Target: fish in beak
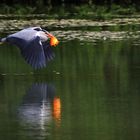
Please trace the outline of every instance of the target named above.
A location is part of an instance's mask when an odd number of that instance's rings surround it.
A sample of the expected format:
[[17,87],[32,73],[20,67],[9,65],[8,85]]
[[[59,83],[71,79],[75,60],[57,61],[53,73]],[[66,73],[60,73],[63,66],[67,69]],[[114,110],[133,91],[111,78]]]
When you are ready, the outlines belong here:
[[48,32],[45,32],[50,39],[50,45],[54,47],[58,45],[59,43],[58,39],[54,36]]

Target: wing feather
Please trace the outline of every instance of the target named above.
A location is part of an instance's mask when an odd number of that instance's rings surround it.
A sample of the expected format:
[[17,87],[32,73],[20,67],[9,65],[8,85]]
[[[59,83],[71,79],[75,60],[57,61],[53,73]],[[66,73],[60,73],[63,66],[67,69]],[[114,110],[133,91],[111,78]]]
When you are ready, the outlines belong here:
[[55,56],[55,55],[52,49],[51,50],[51,46],[50,46],[49,42],[44,42],[43,44],[43,48],[46,60],[46,62],[53,60],[53,59]]
[[26,47],[26,48],[21,49],[21,53],[23,57],[24,57],[28,64],[29,64],[34,68],[36,69],[41,68],[46,66],[46,63],[45,56],[42,44],[40,41],[40,39],[37,35]]

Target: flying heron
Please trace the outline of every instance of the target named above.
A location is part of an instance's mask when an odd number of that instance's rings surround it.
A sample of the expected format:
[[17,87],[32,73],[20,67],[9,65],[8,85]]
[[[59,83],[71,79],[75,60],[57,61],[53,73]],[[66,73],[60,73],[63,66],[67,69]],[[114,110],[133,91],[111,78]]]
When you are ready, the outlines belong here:
[[4,38],[0,39],[0,42],[7,42],[11,44],[16,45],[20,50],[22,55],[28,64],[30,64],[33,68],[37,69],[41,68],[46,67],[48,61],[52,60],[54,58],[54,54],[51,48],[51,47],[56,46],[57,46],[59,42],[56,37],[52,35],[52,34],[45,30],[40,27],[31,27],[24,29],[13,34],[11,34]]

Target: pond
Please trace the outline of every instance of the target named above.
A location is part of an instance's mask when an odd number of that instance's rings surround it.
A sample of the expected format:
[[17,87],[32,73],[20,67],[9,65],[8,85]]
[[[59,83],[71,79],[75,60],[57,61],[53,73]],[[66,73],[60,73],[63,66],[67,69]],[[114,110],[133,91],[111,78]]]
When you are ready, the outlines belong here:
[[[140,50],[139,31],[136,33],[119,31],[115,32],[105,31],[93,31],[83,30],[85,31],[80,30],[56,30],[52,32],[59,38],[60,42],[59,46],[53,49],[56,55],[54,60],[50,62],[46,68],[39,70],[33,70],[22,58],[18,49],[14,46],[6,44],[1,45],[0,50],[0,140],[13,140],[17,139],[22,140],[46,140],[44,139],[57,140],[59,139],[64,140],[115,140],[136,140],[140,139],[140,85]],[[1,36],[5,36],[5,33],[1,32]],[[9,30],[6,34],[13,32]]]

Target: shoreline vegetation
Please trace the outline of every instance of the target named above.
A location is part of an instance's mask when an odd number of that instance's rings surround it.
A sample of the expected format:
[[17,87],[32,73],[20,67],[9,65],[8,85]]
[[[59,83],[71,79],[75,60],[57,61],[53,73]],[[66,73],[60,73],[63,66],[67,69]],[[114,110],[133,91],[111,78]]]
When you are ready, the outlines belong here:
[[70,5],[69,7],[65,6],[58,6],[50,7],[44,6],[40,8],[36,7],[27,6],[23,6],[18,4],[12,5],[14,6],[9,6],[5,4],[1,4],[3,5],[0,5],[0,19],[29,19],[27,20],[32,19],[84,19],[103,20],[117,18],[140,18],[140,11],[134,5],[126,7],[114,4],[110,7],[103,5],[90,5],[86,4],[82,5]]
[[[9,5],[4,3],[5,4],[0,4],[0,31],[8,31],[9,33],[9,29],[12,32],[26,27],[33,26],[40,26],[47,29],[52,31],[55,30],[78,30],[80,29],[84,31],[118,31],[135,31],[139,30],[140,24],[140,9],[137,4],[127,5],[112,4],[109,6],[110,5],[96,4],[85,4],[75,5],[77,4],[64,5],[60,4],[56,5],[49,5],[51,6],[45,5],[34,5],[33,7],[33,4],[27,6],[27,4],[23,5],[14,3]],[[16,0],[12,0],[12,2],[14,1]],[[51,0],[54,1],[56,0]]]

